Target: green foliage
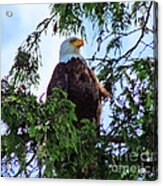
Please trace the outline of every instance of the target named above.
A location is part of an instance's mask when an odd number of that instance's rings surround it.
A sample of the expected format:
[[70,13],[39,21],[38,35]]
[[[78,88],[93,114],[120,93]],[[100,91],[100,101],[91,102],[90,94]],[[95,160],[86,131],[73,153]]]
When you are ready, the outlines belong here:
[[[157,177],[157,54],[153,56],[153,50],[156,51],[157,39],[148,44],[148,38],[156,39],[157,33],[157,26],[154,22],[150,25],[154,9],[158,7],[152,2],[140,2],[126,3],[116,2],[110,3],[92,3],[56,4],[50,6],[51,12],[51,17],[44,20],[37,26],[36,31],[33,32],[18,49],[18,53],[15,59],[15,63],[9,73],[8,77],[2,79],[2,121],[7,128],[6,132],[2,135],[2,176],[50,177],[65,178],[122,179],[143,180],[155,180]],[[87,39],[87,42],[92,42],[89,40],[90,34],[84,21],[88,21],[92,29],[92,35],[95,34],[94,41],[95,42],[94,53],[88,60],[97,71],[99,79],[109,91],[113,95],[109,101],[108,130],[97,127],[96,121],[92,122],[86,119],[78,122],[75,112],[75,104],[66,98],[68,94],[59,89],[54,89],[54,94],[44,102],[36,97],[32,92],[32,87],[38,86],[39,82],[39,77],[38,70],[41,63],[41,57],[39,45],[41,34],[47,29],[52,20],[54,26],[53,31],[65,36],[75,34],[79,34]],[[130,39],[134,40],[132,46],[124,46]],[[145,14],[141,14],[142,8],[146,8]],[[8,170],[6,167],[11,164],[12,168]],[[146,172],[142,173],[142,167]],[[102,47],[103,53],[100,52]]]

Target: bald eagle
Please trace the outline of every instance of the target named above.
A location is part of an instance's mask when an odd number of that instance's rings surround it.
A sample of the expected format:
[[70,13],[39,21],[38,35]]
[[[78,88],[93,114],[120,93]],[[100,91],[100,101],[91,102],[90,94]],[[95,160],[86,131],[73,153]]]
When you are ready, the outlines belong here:
[[75,37],[71,37],[62,43],[60,49],[60,61],[57,65],[54,70],[50,81],[47,90],[47,97],[52,94],[52,89],[56,87],[61,89],[67,92],[70,100],[76,104],[76,110],[75,110],[78,120],[85,118],[90,119],[88,120],[96,119],[97,123],[100,124],[101,104],[101,97],[108,98],[110,95],[106,89],[100,84],[93,71],[87,66],[85,59],[81,56],[80,51],[80,47],[84,45],[84,41]]

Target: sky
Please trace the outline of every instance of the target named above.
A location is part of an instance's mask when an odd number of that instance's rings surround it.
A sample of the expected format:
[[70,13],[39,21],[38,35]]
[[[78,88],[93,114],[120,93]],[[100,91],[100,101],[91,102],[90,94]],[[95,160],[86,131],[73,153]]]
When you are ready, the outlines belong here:
[[[2,36],[1,43],[2,41],[1,64],[1,77],[7,74],[14,62],[14,58],[17,52],[17,49],[26,38],[31,33],[36,29],[37,24],[47,17],[49,17],[49,4],[30,4],[28,5],[4,5],[1,12],[2,26]],[[39,89],[35,91],[36,95],[40,95],[44,92],[46,92],[47,85],[50,79],[53,70],[55,66],[58,62],[59,56],[59,49],[60,45],[65,38],[57,36],[52,36],[52,32],[49,32],[46,37],[44,35],[41,44],[41,51],[43,59],[43,65],[40,69],[40,75],[41,77]],[[12,17],[8,17],[6,14],[7,11],[12,11],[13,14]]]

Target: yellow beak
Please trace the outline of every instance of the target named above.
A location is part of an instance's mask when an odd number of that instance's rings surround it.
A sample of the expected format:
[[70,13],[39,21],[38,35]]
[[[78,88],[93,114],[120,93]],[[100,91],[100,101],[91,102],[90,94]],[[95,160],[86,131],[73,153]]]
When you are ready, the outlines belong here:
[[83,39],[77,39],[74,41],[70,43],[75,47],[79,48],[84,45],[84,43]]

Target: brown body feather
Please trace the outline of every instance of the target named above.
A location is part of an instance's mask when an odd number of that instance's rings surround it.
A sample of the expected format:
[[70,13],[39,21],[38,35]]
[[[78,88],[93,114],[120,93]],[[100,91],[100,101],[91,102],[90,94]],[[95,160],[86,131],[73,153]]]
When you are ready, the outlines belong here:
[[58,64],[54,70],[54,71],[47,89],[47,96],[50,96],[52,93],[52,89],[55,87],[60,88],[67,92],[68,94],[68,98],[73,101],[76,105],[76,114],[79,120],[84,119],[82,118],[87,118],[91,120],[94,118],[96,119],[98,123],[100,123],[101,105],[101,96],[105,97],[105,98],[109,97],[109,93],[107,91],[98,81],[94,73],[81,59],[77,58],[78,59],[72,58],[67,64],[61,63]]

